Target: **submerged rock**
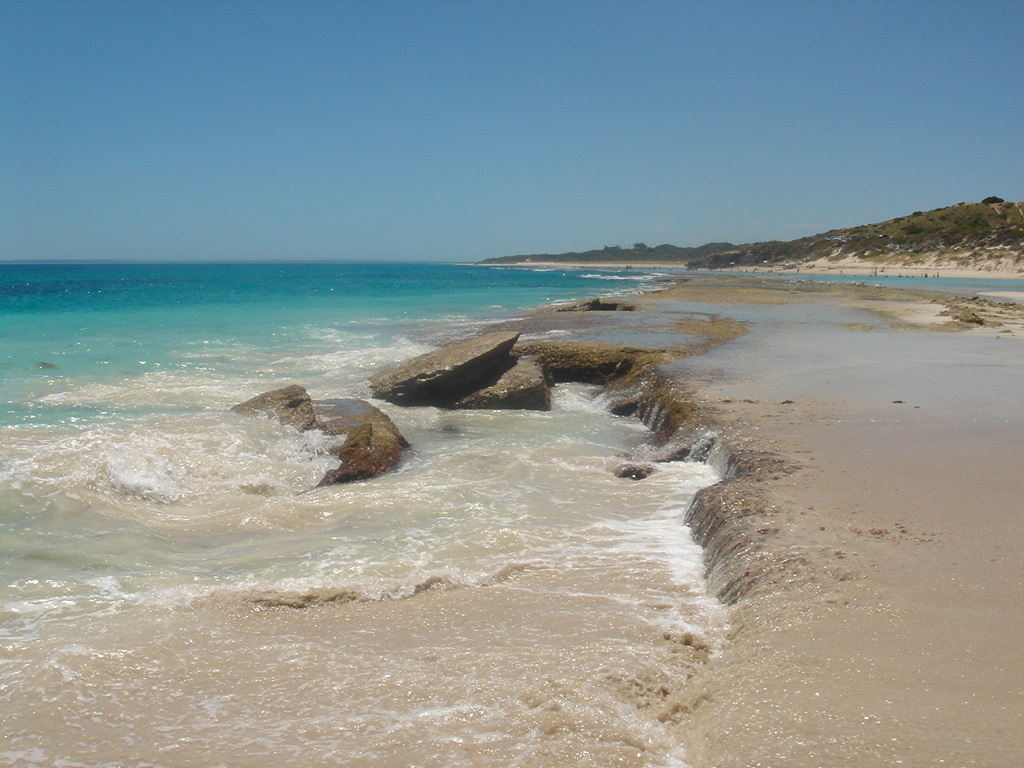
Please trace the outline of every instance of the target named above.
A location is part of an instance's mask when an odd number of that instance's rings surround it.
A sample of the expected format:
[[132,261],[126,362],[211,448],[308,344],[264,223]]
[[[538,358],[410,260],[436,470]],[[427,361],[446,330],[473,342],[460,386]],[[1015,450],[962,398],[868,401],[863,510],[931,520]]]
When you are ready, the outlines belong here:
[[302,431],[313,428],[316,421],[311,399],[303,386],[291,385],[286,387],[263,393],[245,402],[232,407],[230,411],[248,415],[262,414],[278,420],[285,425],[292,426]]
[[626,478],[634,480],[640,480],[649,477],[654,471],[654,467],[648,464],[622,464],[614,470],[615,477]]
[[494,385],[516,363],[510,352],[520,335],[513,332],[494,332],[460,342],[419,356],[375,375],[369,380],[373,396],[401,405],[428,405],[451,408],[455,403],[481,389]]
[[520,358],[515,360],[513,366],[505,372],[497,382],[459,400],[454,404],[454,408],[479,409],[518,409],[547,411],[551,409],[551,391],[549,382],[543,368],[534,360]]

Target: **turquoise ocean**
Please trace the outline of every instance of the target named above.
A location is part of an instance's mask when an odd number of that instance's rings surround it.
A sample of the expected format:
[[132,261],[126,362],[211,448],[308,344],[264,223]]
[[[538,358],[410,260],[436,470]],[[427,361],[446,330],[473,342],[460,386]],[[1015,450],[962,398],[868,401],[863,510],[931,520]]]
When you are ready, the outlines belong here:
[[650,273],[519,269],[437,264],[0,264],[0,701],[0,766],[685,766],[685,740],[660,707],[693,669],[679,639],[712,654],[724,630],[723,609],[704,593],[700,554],[680,520],[693,492],[717,479],[712,467],[673,461],[641,483],[616,478],[610,469],[646,435],[637,421],[610,415],[591,386],[560,385],[550,413],[383,407],[413,445],[397,470],[373,481],[311,491],[331,462],[323,435],[231,413],[230,406],[285,383],[303,384],[314,398],[368,397],[367,377],[379,369],[547,303],[648,288],[658,276]]

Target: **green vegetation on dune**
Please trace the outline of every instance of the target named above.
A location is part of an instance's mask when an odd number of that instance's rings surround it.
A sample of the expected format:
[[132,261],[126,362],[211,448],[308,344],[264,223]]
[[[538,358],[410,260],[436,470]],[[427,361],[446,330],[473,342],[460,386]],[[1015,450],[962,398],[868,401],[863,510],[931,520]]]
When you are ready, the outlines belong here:
[[803,262],[824,258],[834,260],[853,257],[879,263],[910,264],[936,254],[955,253],[959,262],[980,263],[1009,257],[1014,261],[1024,261],[1024,203],[1006,202],[997,197],[990,197],[979,203],[963,203],[926,212],[920,211],[878,223],[835,230],[791,241],[774,241],[735,245],[726,242],[710,243],[697,247],[682,247],[665,244],[653,248],[638,242],[630,248],[615,246],[584,252],[511,256],[485,260],[490,264],[518,264],[544,262],[565,262],[674,263],[697,269]]
[[1024,213],[1020,204],[1004,203],[966,203],[926,212],[921,211],[879,223],[832,231],[796,242],[801,243],[802,249],[818,257],[839,249],[843,255],[866,257],[954,250],[975,250],[993,248],[1021,248],[1024,243]]

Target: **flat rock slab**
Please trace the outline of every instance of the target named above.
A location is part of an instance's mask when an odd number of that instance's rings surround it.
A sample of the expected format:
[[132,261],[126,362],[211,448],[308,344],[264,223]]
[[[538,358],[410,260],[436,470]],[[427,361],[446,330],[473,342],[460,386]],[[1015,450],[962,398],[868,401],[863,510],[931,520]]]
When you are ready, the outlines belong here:
[[643,369],[646,365],[668,361],[670,356],[662,350],[650,350],[600,342],[562,341],[539,341],[521,345],[517,352],[537,358],[551,379],[556,383],[571,381],[605,384],[615,379]]
[[344,434],[368,421],[385,420],[390,423],[390,418],[376,407],[364,400],[356,398],[339,398],[335,399],[318,400],[313,403],[313,408],[316,418],[318,428],[329,434]]
[[536,361],[524,358],[518,358],[510,369],[505,372],[497,382],[459,400],[454,404],[454,408],[479,409],[518,409],[547,411],[551,409],[551,391],[549,382],[543,369]]
[[515,362],[510,353],[519,336],[516,332],[494,332],[463,341],[419,356],[397,366],[374,375],[369,381],[372,395],[399,405],[427,405],[451,408],[456,402],[480,389],[494,385]]
[[584,311],[635,311],[635,305],[619,301],[597,298],[591,300],[578,302],[572,304],[558,309],[557,312]]

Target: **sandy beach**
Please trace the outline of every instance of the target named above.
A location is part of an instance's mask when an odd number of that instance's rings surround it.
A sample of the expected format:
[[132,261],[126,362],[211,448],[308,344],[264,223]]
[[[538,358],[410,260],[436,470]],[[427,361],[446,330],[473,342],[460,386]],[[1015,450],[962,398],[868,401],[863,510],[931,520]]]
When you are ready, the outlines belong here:
[[876,300],[840,289],[803,293],[771,281],[733,286],[719,281],[685,283],[649,300],[749,321],[750,332],[703,355],[670,364],[671,373],[713,417],[734,450],[768,459],[768,470],[738,481],[726,494],[727,503],[743,506],[746,551],[758,572],[749,579],[749,589],[732,605],[730,641],[692,686],[687,761],[695,768],[706,766],[1015,766],[1024,762],[1024,583],[1018,561],[1024,537],[1020,495],[1021,443],[1024,433],[1024,337],[1019,319],[994,328],[937,322],[924,298],[889,296]]

